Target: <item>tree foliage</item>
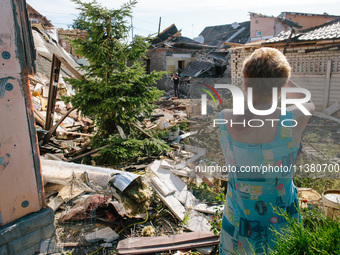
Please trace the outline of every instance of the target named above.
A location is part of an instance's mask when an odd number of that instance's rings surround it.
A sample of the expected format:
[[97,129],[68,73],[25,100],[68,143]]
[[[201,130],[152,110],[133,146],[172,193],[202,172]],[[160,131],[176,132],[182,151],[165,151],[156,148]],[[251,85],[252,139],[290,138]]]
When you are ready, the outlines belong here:
[[130,1],[118,9],[107,9],[103,7],[95,1],[85,3],[78,0],[73,0],[78,6],[80,14],[75,21],[75,24],[87,31],[85,37],[74,39],[72,43],[76,53],[84,57],[90,62],[90,66],[83,66],[82,69],[86,71],[85,79],[68,79],[68,82],[76,88],[76,94],[71,100],[72,104],[81,110],[84,115],[89,115],[95,118],[99,130],[97,136],[99,136],[104,140],[109,138],[118,132],[117,126],[122,127],[129,139],[132,135],[131,128],[128,123],[135,123],[138,117],[144,117],[149,115],[153,107],[152,102],[158,99],[162,92],[153,86],[165,73],[153,71],[148,75],[143,64],[143,60],[148,49],[149,45],[146,38],[137,36],[128,41],[128,35],[130,28],[127,23],[127,18],[131,17],[132,13],[132,8],[138,3],[134,0]]

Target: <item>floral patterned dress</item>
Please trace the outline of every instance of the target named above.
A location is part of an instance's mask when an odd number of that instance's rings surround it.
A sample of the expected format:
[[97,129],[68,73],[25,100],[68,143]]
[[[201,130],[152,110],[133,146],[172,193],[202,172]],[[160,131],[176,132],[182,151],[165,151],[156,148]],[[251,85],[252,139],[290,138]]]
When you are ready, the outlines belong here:
[[[271,143],[259,144],[249,144],[238,142],[233,140],[227,130],[225,125],[220,124],[221,144],[227,165],[233,166],[234,172],[229,172],[229,182],[223,215],[220,242],[220,254],[266,254],[269,248],[273,248],[273,233],[272,228],[279,230],[285,223],[285,219],[274,212],[274,208],[286,211],[290,217],[298,218],[297,190],[293,182],[293,169],[296,157],[298,151],[298,147],[292,139],[292,120],[292,112],[288,111],[286,115],[281,115],[279,125],[274,139]],[[222,119],[222,112],[218,117]]]

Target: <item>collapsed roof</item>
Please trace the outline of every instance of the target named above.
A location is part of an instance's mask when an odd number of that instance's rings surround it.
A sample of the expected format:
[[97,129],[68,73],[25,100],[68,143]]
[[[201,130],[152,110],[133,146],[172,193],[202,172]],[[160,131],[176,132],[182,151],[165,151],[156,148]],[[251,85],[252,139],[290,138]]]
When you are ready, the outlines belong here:
[[181,30],[178,30],[176,26],[173,23],[171,26],[167,28],[156,36],[151,42],[152,46],[155,47],[174,47],[178,48],[199,49],[214,49],[217,47],[214,47],[200,43],[187,37],[182,36],[181,34]]
[[197,60],[197,59],[192,63],[186,68],[185,68],[181,74],[181,77],[197,77],[203,73],[209,70],[213,67],[215,66],[215,65],[214,61],[208,59],[204,60]]
[[[48,32],[37,27],[33,27],[32,32],[35,46],[37,53],[37,57],[36,61],[37,71],[36,75],[42,80],[48,81],[50,76],[52,61],[53,53],[59,56],[62,58],[75,69],[82,74],[85,72],[79,71],[80,65],[76,62],[72,56],[68,53],[66,51],[62,46],[58,44],[58,36],[56,30],[51,30]],[[61,70],[62,70],[61,74],[65,77],[73,77],[72,73],[67,69],[62,67]]]
[[204,43],[205,43],[212,46],[216,46],[223,45],[224,42],[229,42],[243,44],[249,42],[250,36],[250,21],[245,21],[247,22],[237,23],[235,22],[231,24],[215,26],[210,26],[205,28],[199,35],[204,37]]

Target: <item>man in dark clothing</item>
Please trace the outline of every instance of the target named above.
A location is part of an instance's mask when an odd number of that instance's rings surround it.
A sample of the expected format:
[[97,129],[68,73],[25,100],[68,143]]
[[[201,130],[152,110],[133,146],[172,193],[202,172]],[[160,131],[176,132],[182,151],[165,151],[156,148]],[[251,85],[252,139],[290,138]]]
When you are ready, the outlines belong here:
[[172,76],[171,81],[173,81],[174,85],[174,87],[175,97],[179,97],[179,91],[178,93],[179,87],[180,79],[178,75],[178,73],[176,73]]

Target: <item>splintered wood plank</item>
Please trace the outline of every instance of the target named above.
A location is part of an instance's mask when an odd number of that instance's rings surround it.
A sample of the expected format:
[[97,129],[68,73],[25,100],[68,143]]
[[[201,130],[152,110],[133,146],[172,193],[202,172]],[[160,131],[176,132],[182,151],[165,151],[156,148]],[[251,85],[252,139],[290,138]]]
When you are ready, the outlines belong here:
[[57,196],[51,200],[47,205],[48,207],[53,208],[51,209],[55,212],[64,202],[64,200],[59,196]]
[[168,236],[148,237],[142,237],[128,238],[123,240],[119,242],[117,247],[119,254],[148,254],[156,252],[173,250],[184,249],[191,249],[197,247],[202,247],[217,244],[220,238],[209,232],[203,231],[198,232],[194,232]]

